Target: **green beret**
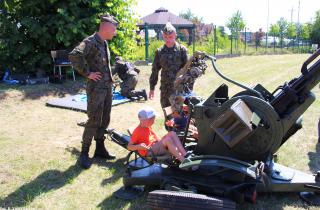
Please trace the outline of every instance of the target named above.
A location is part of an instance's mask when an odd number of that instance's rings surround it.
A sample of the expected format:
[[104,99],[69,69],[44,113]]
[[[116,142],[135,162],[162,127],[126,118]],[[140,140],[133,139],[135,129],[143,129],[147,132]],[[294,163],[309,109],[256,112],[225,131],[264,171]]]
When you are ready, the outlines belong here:
[[174,26],[169,22],[167,22],[163,30],[163,33],[168,34],[170,34],[174,32],[176,33],[176,30]]
[[118,22],[115,17],[109,14],[105,14],[100,16],[100,21],[103,22],[109,22],[113,24],[117,27],[118,26]]

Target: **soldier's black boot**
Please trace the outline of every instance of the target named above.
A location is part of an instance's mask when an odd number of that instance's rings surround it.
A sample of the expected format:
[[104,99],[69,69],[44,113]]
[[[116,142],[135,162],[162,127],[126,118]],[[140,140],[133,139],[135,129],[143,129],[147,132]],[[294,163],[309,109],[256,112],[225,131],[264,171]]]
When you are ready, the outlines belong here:
[[143,91],[136,91],[136,94],[138,98],[143,97],[146,102],[148,99],[148,97],[145,89],[141,90]]
[[104,139],[98,139],[100,140],[96,140],[96,149],[94,155],[95,158],[100,158],[110,160],[112,160],[116,158],[117,157],[113,155],[108,152],[105,147],[104,143]]
[[82,150],[78,161],[80,165],[83,169],[89,169],[91,166],[91,161],[90,161],[88,153],[89,153],[89,147],[85,145],[82,145]]
[[148,99],[147,93],[145,89],[143,89],[142,91],[142,95],[144,98],[146,102]]

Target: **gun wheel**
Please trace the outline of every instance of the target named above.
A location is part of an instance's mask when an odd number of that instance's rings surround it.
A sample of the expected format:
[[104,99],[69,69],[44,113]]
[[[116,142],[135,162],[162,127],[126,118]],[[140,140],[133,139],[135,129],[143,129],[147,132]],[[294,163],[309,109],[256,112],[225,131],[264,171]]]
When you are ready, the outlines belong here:
[[234,202],[226,198],[211,197],[201,194],[190,193],[184,192],[171,191],[161,190],[156,190],[149,193],[147,200],[147,204],[151,209],[156,210],[195,210],[193,209],[202,210],[210,210],[214,209],[219,210],[228,210],[235,209],[236,206]]

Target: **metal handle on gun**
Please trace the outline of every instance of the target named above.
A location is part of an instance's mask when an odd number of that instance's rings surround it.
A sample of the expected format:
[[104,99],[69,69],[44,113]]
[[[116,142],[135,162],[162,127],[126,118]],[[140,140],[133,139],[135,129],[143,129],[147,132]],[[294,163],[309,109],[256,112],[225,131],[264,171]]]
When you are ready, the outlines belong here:
[[212,56],[206,55],[206,56],[210,61],[211,59],[212,64],[214,68],[214,69],[218,75],[227,81],[236,85],[253,93],[256,95],[261,96],[259,97],[264,98],[261,93],[251,88],[237,82],[223,75],[220,71],[216,65],[216,58]]
[[320,55],[320,47],[316,52],[311,55],[303,64],[301,69],[301,73],[304,75],[308,72],[307,67],[312,61]]

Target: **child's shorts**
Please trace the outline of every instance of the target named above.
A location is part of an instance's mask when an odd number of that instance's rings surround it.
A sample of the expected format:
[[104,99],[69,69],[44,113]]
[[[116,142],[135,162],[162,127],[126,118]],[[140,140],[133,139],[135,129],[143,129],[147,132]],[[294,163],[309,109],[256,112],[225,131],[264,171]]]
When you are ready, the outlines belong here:
[[165,147],[160,141],[155,142],[157,143],[152,144],[151,148],[148,151],[147,156],[158,155],[162,155],[169,154],[168,150]]

